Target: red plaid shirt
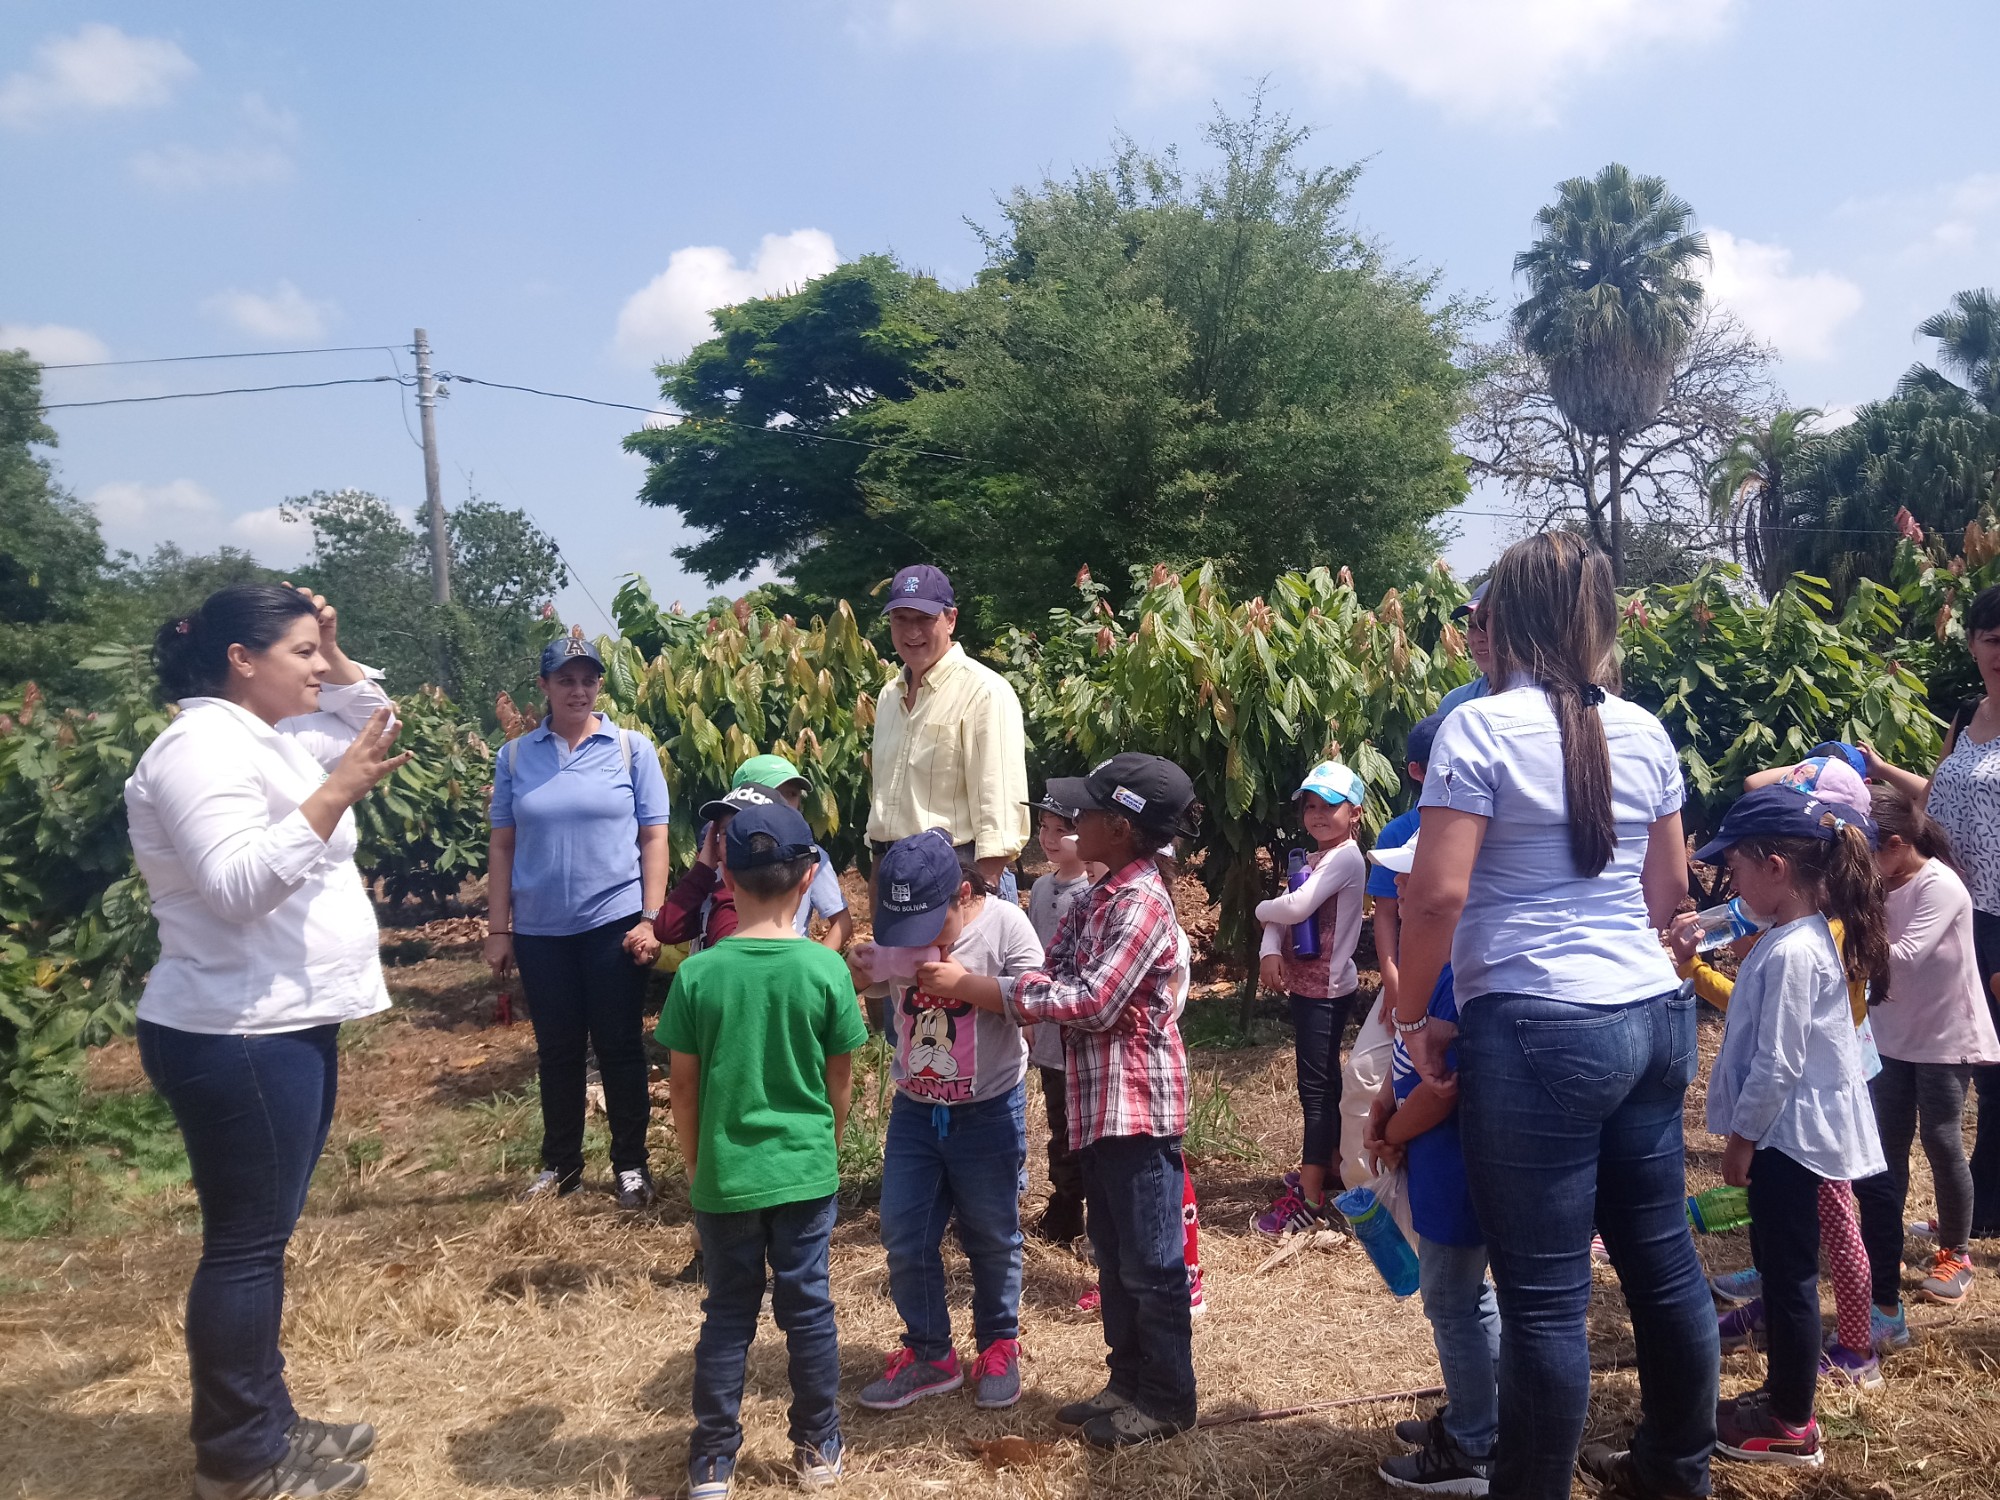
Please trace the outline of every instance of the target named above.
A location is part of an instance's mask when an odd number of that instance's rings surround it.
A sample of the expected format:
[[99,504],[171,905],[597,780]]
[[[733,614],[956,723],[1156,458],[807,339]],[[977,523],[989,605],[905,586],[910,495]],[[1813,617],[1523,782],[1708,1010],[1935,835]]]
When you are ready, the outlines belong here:
[[1177,1138],[1185,1132],[1187,1108],[1187,1058],[1174,1015],[1178,961],[1178,926],[1173,902],[1150,859],[1140,859],[1105,877],[1072,907],[1047,953],[1044,966],[1001,984],[1009,1015],[1018,1022],[1056,1022],[1063,1028],[1070,1145],[1075,1150],[1107,1137],[1146,1135]]

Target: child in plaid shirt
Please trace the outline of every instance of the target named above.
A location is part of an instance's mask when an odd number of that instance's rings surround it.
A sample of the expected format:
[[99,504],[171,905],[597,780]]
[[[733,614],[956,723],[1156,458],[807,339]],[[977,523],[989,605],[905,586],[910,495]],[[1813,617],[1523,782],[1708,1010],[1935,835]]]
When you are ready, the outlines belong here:
[[1153,853],[1177,832],[1194,801],[1193,786],[1182,769],[1159,757],[1122,753],[1083,777],[1051,780],[1049,799],[1077,809],[1078,853],[1108,869],[1065,921],[1043,967],[1010,980],[973,975],[948,959],[921,968],[918,979],[931,994],[955,998],[1026,1024],[1056,1022],[1063,1028],[1070,1136],[1082,1157],[1090,1238],[1100,1274],[1109,1381],[1102,1393],[1060,1409],[1057,1419],[1096,1446],[1112,1448],[1175,1436],[1195,1423],[1196,1396],[1181,1208],[1185,1171],[1181,1148],[1187,1113],[1187,1056],[1175,1021],[1179,931],[1170,894],[1154,866]]

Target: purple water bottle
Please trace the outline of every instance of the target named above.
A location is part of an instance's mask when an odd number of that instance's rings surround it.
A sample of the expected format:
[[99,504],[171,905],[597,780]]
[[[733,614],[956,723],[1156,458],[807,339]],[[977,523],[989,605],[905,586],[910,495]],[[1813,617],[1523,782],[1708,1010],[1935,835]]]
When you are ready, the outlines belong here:
[[[1291,928],[1293,955],[1301,959],[1313,959],[1318,957],[1320,949],[1316,910]],[[1306,850],[1295,849],[1289,852],[1287,890],[1296,891],[1303,886],[1312,873]]]

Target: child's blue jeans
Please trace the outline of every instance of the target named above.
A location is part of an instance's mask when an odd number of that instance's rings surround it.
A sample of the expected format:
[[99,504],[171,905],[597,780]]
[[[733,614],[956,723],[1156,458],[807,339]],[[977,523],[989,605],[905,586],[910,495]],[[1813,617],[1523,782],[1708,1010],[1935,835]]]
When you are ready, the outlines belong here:
[[972,1318],[976,1346],[983,1349],[998,1340],[1018,1338],[1023,1246],[1019,1209],[1026,1160],[1025,1082],[1005,1095],[974,1103],[935,1107],[898,1092],[893,1101],[885,1140],[880,1220],[892,1298],[905,1325],[904,1344],[922,1361],[942,1361],[953,1348],[941,1245],[947,1223],[955,1219],[958,1237],[970,1266],[973,1287]]
[[1089,1237],[1099,1271],[1103,1330],[1108,1349],[1109,1389],[1157,1420],[1192,1425],[1196,1415],[1196,1383],[1191,1351],[1191,1319],[1182,1207],[1186,1176],[1180,1137],[1127,1136],[1102,1138],[1082,1148]]
[[1494,1288],[1487,1279],[1488,1258],[1485,1245],[1455,1246],[1420,1237],[1417,1248],[1423,1309],[1432,1327],[1447,1400],[1443,1416],[1445,1430],[1467,1456],[1489,1458],[1497,1440],[1499,1417],[1498,1365],[1500,1354],[1500,1320]]
[[769,1265],[772,1312],[787,1340],[791,1391],[790,1436],[794,1445],[822,1449],[840,1435],[837,1395],[840,1372],[834,1309],[829,1287],[829,1249],[837,1202],[831,1195],[757,1210],[725,1214],[695,1213],[707,1290],[702,1306],[703,1320],[694,1355],[693,1404],[695,1427],[690,1444],[690,1460],[735,1456],[743,1440],[739,1417],[748,1349],[755,1336]]

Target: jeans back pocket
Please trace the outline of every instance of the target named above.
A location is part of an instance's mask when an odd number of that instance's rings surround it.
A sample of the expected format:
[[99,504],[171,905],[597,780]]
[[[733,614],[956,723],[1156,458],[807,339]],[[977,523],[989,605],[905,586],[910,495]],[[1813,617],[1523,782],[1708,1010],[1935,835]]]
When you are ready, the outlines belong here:
[[1630,1093],[1641,1073],[1641,1061],[1633,1044],[1633,1017],[1627,1008],[1620,1007],[1602,1016],[1576,1019],[1516,1019],[1516,1041],[1530,1071],[1555,1102],[1572,1118],[1599,1122],[1609,1117]]

